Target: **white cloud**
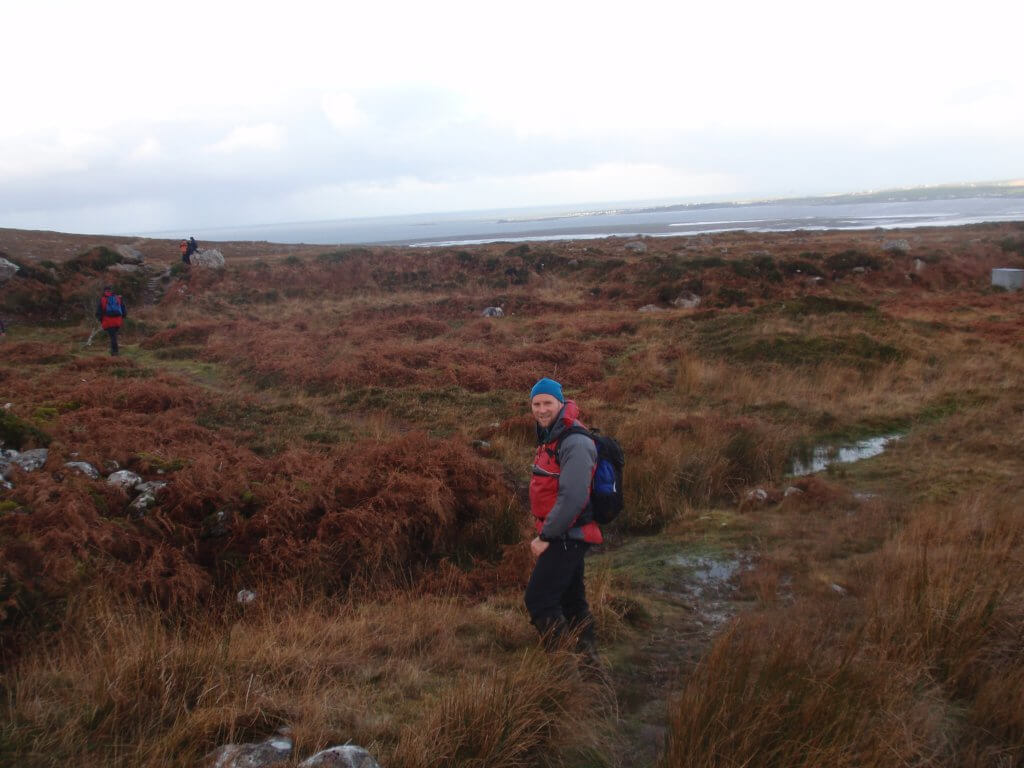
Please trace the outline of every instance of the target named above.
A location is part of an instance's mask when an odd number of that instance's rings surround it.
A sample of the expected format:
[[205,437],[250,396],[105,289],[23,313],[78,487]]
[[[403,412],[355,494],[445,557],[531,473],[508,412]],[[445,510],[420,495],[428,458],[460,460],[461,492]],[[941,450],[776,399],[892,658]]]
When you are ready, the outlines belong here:
[[157,159],[162,155],[162,147],[160,141],[154,137],[150,136],[145,139],[134,148],[128,155],[129,162],[145,162]]
[[368,121],[367,116],[360,108],[356,99],[352,94],[340,92],[325,93],[320,100],[321,108],[331,125],[340,132],[346,133],[364,126]]
[[256,125],[246,125],[237,127],[221,140],[207,147],[205,151],[216,154],[232,154],[243,151],[251,150],[272,151],[281,149],[285,142],[285,131],[281,126],[270,123],[264,123]]

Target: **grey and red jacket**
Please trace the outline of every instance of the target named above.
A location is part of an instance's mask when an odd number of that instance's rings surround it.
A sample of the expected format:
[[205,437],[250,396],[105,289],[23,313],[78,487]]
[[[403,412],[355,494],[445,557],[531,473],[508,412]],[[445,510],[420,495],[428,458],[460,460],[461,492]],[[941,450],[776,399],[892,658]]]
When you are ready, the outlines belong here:
[[585,434],[572,433],[559,440],[564,432],[574,426],[586,428],[578,419],[579,409],[573,401],[567,400],[552,425],[546,429],[537,426],[538,446],[533,465],[530,487],[530,503],[537,533],[544,541],[565,538],[596,544],[603,541],[599,526],[591,519],[590,500],[591,485],[597,461],[597,451],[593,440]]

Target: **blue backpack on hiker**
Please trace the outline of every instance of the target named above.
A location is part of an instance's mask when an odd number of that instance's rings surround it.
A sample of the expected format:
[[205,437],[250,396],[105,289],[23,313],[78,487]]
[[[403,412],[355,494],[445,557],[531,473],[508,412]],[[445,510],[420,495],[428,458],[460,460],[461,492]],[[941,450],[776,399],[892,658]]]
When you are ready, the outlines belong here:
[[594,441],[597,451],[597,462],[592,483],[590,499],[593,520],[599,524],[611,523],[624,508],[624,501],[622,484],[625,459],[623,450],[617,441],[610,436],[602,434],[596,429],[589,430],[575,425],[565,430],[558,438],[558,447],[568,434],[585,434]]
[[123,308],[119,296],[112,294],[106,297],[105,314],[108,317],[119,317],[123,316]]

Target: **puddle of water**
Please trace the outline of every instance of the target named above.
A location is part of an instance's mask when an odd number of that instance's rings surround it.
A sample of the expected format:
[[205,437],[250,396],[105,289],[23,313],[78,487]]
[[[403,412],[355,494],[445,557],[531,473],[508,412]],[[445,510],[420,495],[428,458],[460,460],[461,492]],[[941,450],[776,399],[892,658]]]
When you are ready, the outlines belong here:
[[890,442],[900,439],[902,435],[895,433],[870,438],[852,443],[822,445],[815,448],[810,460],[806,462],[797,459],[793,461],[790,471],[791,476],[803,476],[822,471],[833,464],[851,463],[876,456],[884,452]]
[[738,559],[720,559],[683,554],[672,557],[670,562],[674,565],[681,566],[692,570],[697,593],[701,596],[710,590],[720,590],[737,573],[741,564]]

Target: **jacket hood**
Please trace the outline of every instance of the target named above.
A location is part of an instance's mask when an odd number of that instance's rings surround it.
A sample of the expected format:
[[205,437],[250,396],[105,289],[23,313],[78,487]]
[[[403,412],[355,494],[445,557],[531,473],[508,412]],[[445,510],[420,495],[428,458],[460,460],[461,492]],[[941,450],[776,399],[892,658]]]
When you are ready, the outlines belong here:
[[575,402],[571,400],[566,400],[551,426],[546,429],[537,424],[536,429],[539,443],[547,443],[556,440],[561,434],[565,430],[571,427],[577,421],[579,414],[579,409]]

